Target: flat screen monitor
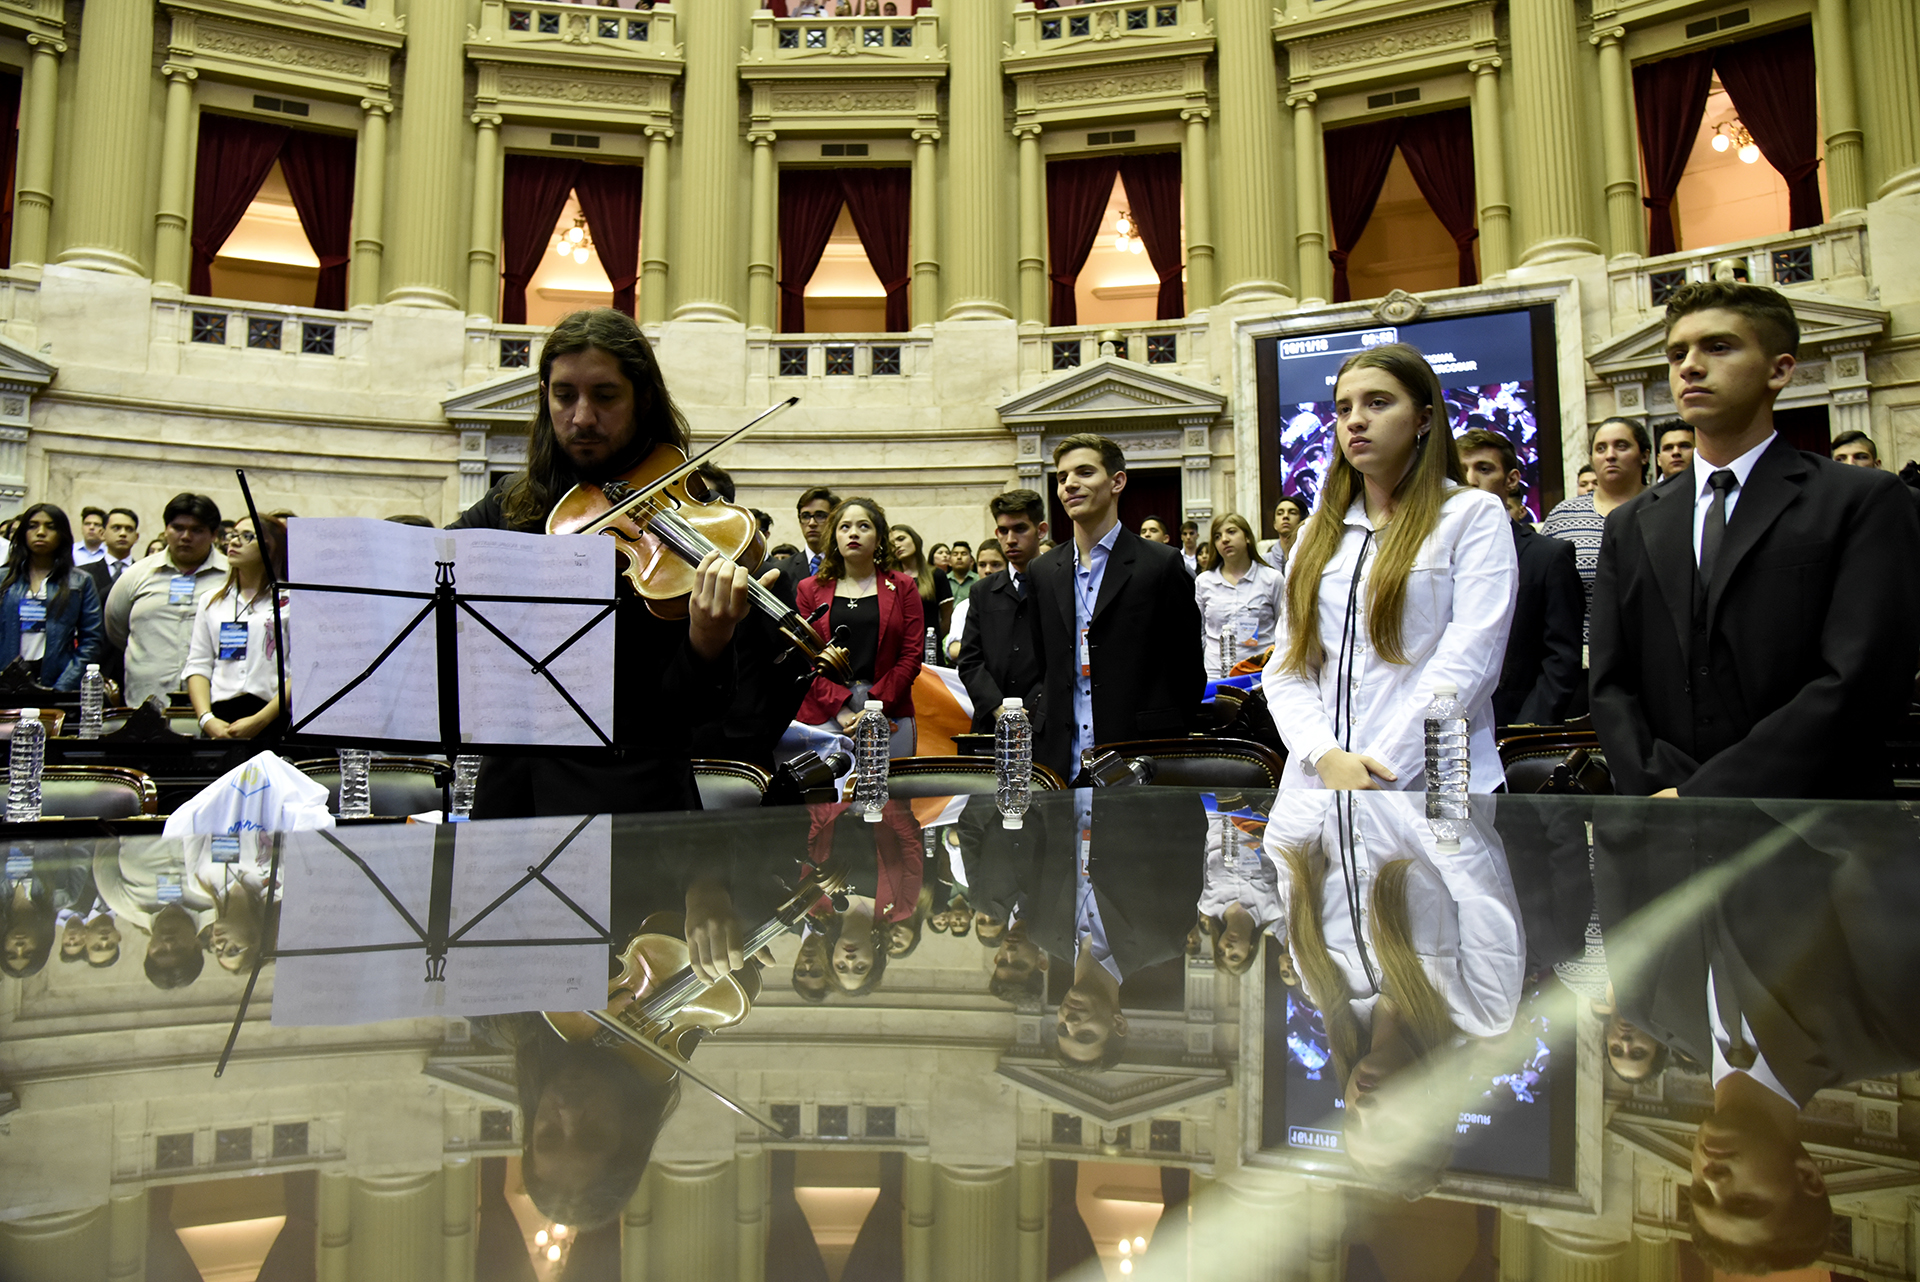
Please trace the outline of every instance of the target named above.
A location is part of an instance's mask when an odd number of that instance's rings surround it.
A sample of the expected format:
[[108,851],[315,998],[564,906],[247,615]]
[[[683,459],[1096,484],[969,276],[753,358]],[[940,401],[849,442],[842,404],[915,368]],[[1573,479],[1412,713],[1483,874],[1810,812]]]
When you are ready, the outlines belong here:
[[1410,343],[1426,356],[1440,378],[1454,435],[1476,428],[1496,431],[1512,441],[1521,463],[1523,503],[1537,521],[1563,496],[1555,331],[1552,305],[1544,304],[1407,323],[1292,332],[1254,340],[1264,515],[1283,495],[1302,498],[1311,512],[1335,449],[1334,382],[1342,363],[1356,353],[1390,342]]

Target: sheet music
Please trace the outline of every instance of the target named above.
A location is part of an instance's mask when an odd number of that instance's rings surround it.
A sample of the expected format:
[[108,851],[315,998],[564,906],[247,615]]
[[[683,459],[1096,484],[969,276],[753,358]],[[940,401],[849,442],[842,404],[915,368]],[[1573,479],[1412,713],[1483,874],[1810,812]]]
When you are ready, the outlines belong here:
[[[435,590],[436,561],[453,561],[456,592],[607,600],[615,590],[615,556],[611,539],[565,538],[491,530],[440,531],[363,518],[297,518],[289,522],[289,571],[292,582],[430,593]],[[458,668],[462,735],[469,743],[599,747],[600,739],[545,678],[463,610],[460,619]],[[309,594],[313,605],[289,613],[287,668],[295,718],[301,720],[361,674],[430,602],[420,599],[329,592]],[[440,738],[437,632],[430,616],[363,683],[301,728],[312,734],[396,740],[434,740]],[[609,615],[549,666],[554,677],[599,727],[611,735],[614,622]],[[536,659],[543,659],[605,607],[598,605],[474,602],[473,607]]]
[[[426,983],[426,945],[362,869],[316,831],[286,835],[279,947],[282,951],[407,943],[401,950],[316,956],[281,956],[275,963],[272,1023],[284,1027],[354,1024],[421,1015],[478,1015],[542,1009],[578,1009],[604,1005],[608,952],[606,943],[513,946],[513,941],[586,938],[596,931],[540,881],[530,881],[461,938],[507,945],[447,948],[444,982]],[[495,821],[479,825],[456,825],[449,936],[458,932],[563,842],[580,822],[578,817]],[[410,824],[333,832],[334,837],[356,853],[423,930],[429,925],[436,827]],[[545,877],[602,928],[609,924],[611,817],[598,815],[545,870]]]

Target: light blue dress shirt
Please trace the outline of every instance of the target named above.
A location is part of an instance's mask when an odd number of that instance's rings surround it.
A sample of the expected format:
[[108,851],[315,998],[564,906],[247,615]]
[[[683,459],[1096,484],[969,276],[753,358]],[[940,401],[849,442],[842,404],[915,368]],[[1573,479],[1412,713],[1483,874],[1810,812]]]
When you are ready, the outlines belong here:
[[1123,978],[1117,962],[1113,959],[1090,874],[1091,822],[1091,788],[1075,789],[1076,849],[1075,957],[1083,941],[1090,945],[1091,956],[1119,983]]
[[1078,774],[1082,752],[1097,743],[1093,732],[1092,681],[1080,662],[1080,638],[1088,628],[1098,602],[1105,571],[1121,526],[1116,522],[1089,552],[1085,565],[1080,560],[1075,547],[1075,624],[1073,665],[1076,675],[1073,700],[1074,726],[1069,762],[1073,773]]

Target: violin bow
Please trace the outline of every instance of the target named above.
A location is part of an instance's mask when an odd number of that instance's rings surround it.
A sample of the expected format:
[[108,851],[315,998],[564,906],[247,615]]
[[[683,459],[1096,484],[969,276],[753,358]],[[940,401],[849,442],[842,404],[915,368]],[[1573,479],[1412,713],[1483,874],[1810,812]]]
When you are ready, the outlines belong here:
[[628,495],[591,523],[575,533],[597,535],[672,484],[695,471],[706,459],[744,435],[774,415],[797,404],[798,396],[790,396],[770,408],[657,479],[649,485]]
[[708,1091],[729,1108],[775,1135],[782,1135],[785,1129],[781,1125],[731,1097],[692,1067],[690,1062],[673,1055],[624,1026],[621,1022],[602,1011],[586,1012],[600,1025],[626,1042],[642,1049],[669,1067]]

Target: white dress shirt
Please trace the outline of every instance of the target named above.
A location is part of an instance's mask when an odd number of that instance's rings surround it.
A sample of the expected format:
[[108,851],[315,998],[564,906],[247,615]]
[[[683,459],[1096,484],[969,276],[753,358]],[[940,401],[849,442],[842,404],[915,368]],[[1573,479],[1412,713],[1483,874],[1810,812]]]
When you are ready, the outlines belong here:
[[[1695,487],[1695,504],[1693,524],[1693,541],[1697,567],[1701,554],[1706,520],[1714,499],[1714,491],[1710,483],[1711,476],[1723,467],[1708,462],[1696,449],[1693,458],[1693,475]],[[1736,505],[1760,456],[1768,449],[1777,435],[1777,431],[1724,467],[1734,472],[1736,484],[1728,491],[1725,502],[1725,519],[1730,526]]]
[[1780,1081],[1768,1063],[1755,1038],[1751,1026],[1742,1014],[1741,1024],[1744,1041],[1754,1049],[1755,1059],[1751,1067],[1744,1070],[1735,1068],[1727,1061],[1725,1054],[1731,1039],[1718,1005],[1713,982],[1713,971],[1710,965],[1708,974],[1707,999],[1713,1043],[1712,1051],[1711,1080],[1715,1086],[1734,1072],[1744,1071],[1757,1082],[1798,1108],[1800,1104]]
[[1281,599],[1285,591],[1285,575],[1267,564],[1251,562],[1247,573],[1236,583],[1229,583],[1219,567],[1201,573],[1195,581],[1195,596],[1203,620],[1203,657],[1209,679],[1228,677],[1231,663],[1223,666],[1220,645],[1223,630],[1231,626],[1238,638],[1232,663],[1251,657],[1270,644],[1282,609]]
[[[1324,657],[1317,673],[1294,677],[1281,672],[1290,637],[1284,594],[1274,656],[1263,672],[1263,686],[1275,723],[1289,751],[1281,788],[1324,788],[1313,767],[1327,751],[1341,747],[1383,763],[1399,778],[1375,781],[1383,789],[1424,789],[1424,713],[1437,684],[1452,684],[1469,717],[1470,790],[1489,793],[1505,781],[1494,737],[1492,697],[1503,664],[1515,600],[1517,559],[1509,518],[1500,499],[1482,490],[1453,486],[1408,576],[1401,634],[1406,663],[1390,663],[1375,652],[1369,632],[1370,580],[1380,546],[1361,495],[1348,510],[1342,540],[1320,577],[1317,621]],[[1349,595],[1363,545],[1367,550],[1350,637],[1346,628]],[[1351,666],[1341,665],[1342,650],[1351,647]]]

